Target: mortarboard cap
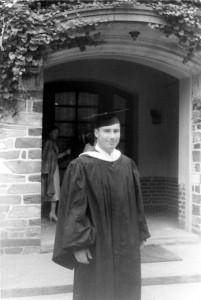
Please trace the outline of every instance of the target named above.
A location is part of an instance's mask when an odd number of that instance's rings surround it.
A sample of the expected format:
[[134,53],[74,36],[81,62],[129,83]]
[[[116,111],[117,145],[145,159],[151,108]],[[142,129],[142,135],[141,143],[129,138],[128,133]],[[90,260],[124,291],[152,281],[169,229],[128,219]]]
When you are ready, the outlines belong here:
[[100,128],[98,127],[109,126],[118,123],[120,123],[119,116],[118,118],[119,113],[127,111],[129,109],[121,109],[123,110],[119,110],[107,112],[96,114],[91,115],[91,116],[84,118],[86,119],[90,119],[92,122],[94,128]]

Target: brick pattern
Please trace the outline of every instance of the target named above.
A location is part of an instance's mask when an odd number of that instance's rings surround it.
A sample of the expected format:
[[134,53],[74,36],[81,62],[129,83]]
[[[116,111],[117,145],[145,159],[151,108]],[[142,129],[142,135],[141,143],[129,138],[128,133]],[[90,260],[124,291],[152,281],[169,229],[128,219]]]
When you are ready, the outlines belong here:
[[144,203],[145,211],[149,212],[170,211],[175,214],[179,213],[178,212],[178,196],[179,194],[178,181],[176,178],[160,177],[142,177],[141,180],[141,185]]
[[144,207],[146,212],[159,211],[166,209],[165,192],[165,178],[163,177],[142,177],[141,180],[142,196],[143,194]]
[[185,186],[184,184],[180,184],[179,187],[179,191],[178,208],[178,215],[179,227],[183,229],[185,228],[185,219],[186,203],[186,199]]
[[16,117],[3,120],[0,125],[0,167],[1,171],[0,182],[0,229],[2,253],[7,254],[19,254],[40,253],[41,217],[41,184],[40,180],[41,176],[41,156],[42,134],[42,92],[34,93],[32,99],[19,102],[21,108],[20,112]]
[[192,109],[193,122],[192,127],[192,134],[193,138],[192,143],[192,231],[197,234],[201,235],[201,75],[193,76],[193,86]]
[[178,179],[176,178],[172,178],[166,177],[165,182],[165,189],[166,203],[169,211],[174,214],[178,216],[178,212],[179,198],[179,190]]

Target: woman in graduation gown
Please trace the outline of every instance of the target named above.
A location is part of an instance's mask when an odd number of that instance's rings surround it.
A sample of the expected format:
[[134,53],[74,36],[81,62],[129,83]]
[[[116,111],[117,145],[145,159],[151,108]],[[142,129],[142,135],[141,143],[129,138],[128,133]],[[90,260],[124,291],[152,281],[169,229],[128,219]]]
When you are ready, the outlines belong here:
[[97,142],[94,151],[86,152],[70,163],[63,180],[53,256],[53,261],[67,268],[74,269],[74,277],[73,300],[141,300],[141,276],[140,245],[150,236],[145,219],[138,171],[134,162],[115,149],[120,139],[120,121],[115,113],[105,113],[96,117],[95,122],[95,135]]

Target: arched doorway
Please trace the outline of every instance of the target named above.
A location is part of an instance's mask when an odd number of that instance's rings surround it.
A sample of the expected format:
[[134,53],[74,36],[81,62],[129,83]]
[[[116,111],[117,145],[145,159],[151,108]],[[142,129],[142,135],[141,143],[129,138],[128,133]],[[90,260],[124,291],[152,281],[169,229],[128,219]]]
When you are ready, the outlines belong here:
[[[167,39],[162,33],[152,29],[148,26],[149,22],[159,24],[164,23],[160,16],[150,8],[142,7],[130,8],[100,8],[94,7],[79,12],[83,17],[95,20],[102,18],[106,20],[99,28],[104,43],[100,44],[96,47],[86,47],[86,51],[82,52],[78,49],[64,49],[47,55],[43,70],[26,81],[26,86],[31,95],[30,99],[22,99],[19,103],[19,114],[12,119],[10,115],[4,119],[1,125],[2,131],[2,158],[1,165],[3,176],[2,203],[6,202],[3,225],[3,248],[10,253],[15,250],[19,253],[31,253],[28,251],[40,251],[41,207],[41,160],[42,118],[47,114],[47,110],[42,111],[44,82],[51,84],[61,81],[69,82],[75,81],[105,84],[133,95],[138,95],[138,118],[132,119],[133,129],[138,127],[137,137],[138,143],[133,143],[132,148],[138,155],[138,164],[142,178],[149,177],[151,182],[165,176],[168,186],[163,184],[165,191],[172,186],[171,178],[176,178],[178,182],[177,197],[178,219],[181,226],[186,230],[200,234],[201,230],[200,223],[200,169],[200,113],[201,81],[201,64],[200,53],[196,53],[192,60],[185,64],[182,62],[187,52],[178,45],[177,37],[171,36]],[[161,123],[152,123],[151,111],[156,111],[161,118]],[[59,20],[64,23],[75,17],[73,10],[68,15],[68,19]],[[131,35],[132,31],[137,31],[138,37],[134,40]],[[172,192],[168,196],[171,201]],[[144,186],[149,186],[145,180]]]
[[[178,158],[179,136],[179,81],[174,77],[152,68],[125,61],[113,60],[92,60],[88,60],[69,62],[49,68],[44,73],[45,84],[44,89],[44,95],[43,126],[44,130],[51,122],[55,122],[62,130],[68,132],[68,128],[72,129],[72,123],[77,126],[84,125],[85,131],[89,124],[83,120],[84,115],[90,115],[97,112],[101,107],[106,111],[109,106],[113,109],[129,108],[129,114],[126,119],[122,129],[124,146],[121,150],[127,155],[135,160],[138,165],[141,174],[142,186],[146,212],[157,214],[162,213],[166,214],[171,212],[174,222],[178,222]],[[66,147],[70,146],[70,141],[73,136],[73,131],[70,130],[70,135],[63,133],[58,142],[61,151]],[[69,161],[68,159],[60,163],[61,178]],[[159,121],[152,114],[155,110],[159,115]],[[61,110],[67,112],[62,116]]]
[[[155,18],[155,22],[161,22],[154,12],[150,10],[143,12],[139,9],[137,13],[143,13],[136,20],[136,11],[128,15],[120,10],[110,11],[110,9],[101,13],[115,17],[109,25],[102,25],[100,30],[104,38],[104,43],[95,48],[89,48],[84,52],[74,49],[67,49],[50,55],[45,67],[44,74],[45,83],[51,85],[57,82],[81,82],[87,85],[88,81],[92,87],[95,83],[104,84],[122,90],[133,95],[138,95],[138,117],[133,119],[132,129],[136,121],[138,130],[138,145],[131,141],[138,154],[138,163],[142,179],[146,206],[148,210],[160,211],[167,207],[175,216],[180,225],[187,230],[191,231],[191,213],[192,199],[190,183],[190,173],[191,155],[190,151],[191,135],[191,120],[190,116],[191,108],[191,76],[200,69],[199,63],[191,62],[187,65],[183,64],[184,52],[175,46],[177,42],[173,39],[168,41],[161,33],[149,29],[147,23]],[[141,33],[139,39],[132,42],[129,33],[132,26]],[[100,12],[91,11],[85,16],[90,17],[91,13],[98,18]],[[159,115],[159,122],[154,116]]]

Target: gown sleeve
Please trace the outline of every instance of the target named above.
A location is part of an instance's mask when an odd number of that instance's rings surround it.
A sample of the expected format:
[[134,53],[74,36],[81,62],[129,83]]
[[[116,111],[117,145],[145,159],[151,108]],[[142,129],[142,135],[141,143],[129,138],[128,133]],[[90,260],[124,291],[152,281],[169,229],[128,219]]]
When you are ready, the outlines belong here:
[[149,232],[145,216],[144,211],[143,201],[141,189],[140,180],[140,176],[137,168],[134,162],[133,163],[133,172],[135,185],[136,195],[137,210],[139,223],[140,239],[140,241],[144,241],[151,236]]
[[53,255],[53,261],[58,264],[69,269],[73,269],[76,262],[74,255],[74,251],[81,249],[87,248],[91,246],[95,243],[95,229],[91,223],[90,210],[88,206],[87,199],[85,179],[82,164],[80,163],[78,158],[70,163],[69,167],[68,167],[63,180],[61,191],[61,198],[59,204],[58,218],[56,231],[54,248]]

